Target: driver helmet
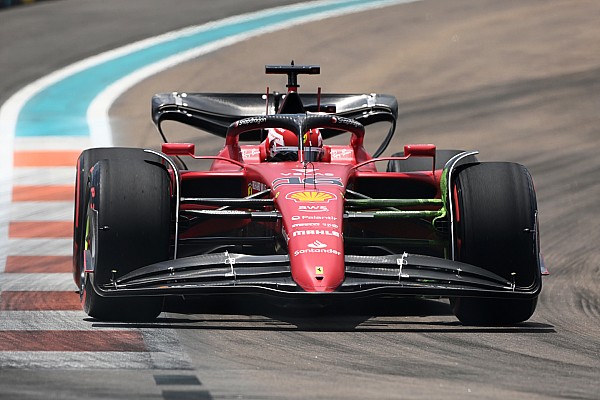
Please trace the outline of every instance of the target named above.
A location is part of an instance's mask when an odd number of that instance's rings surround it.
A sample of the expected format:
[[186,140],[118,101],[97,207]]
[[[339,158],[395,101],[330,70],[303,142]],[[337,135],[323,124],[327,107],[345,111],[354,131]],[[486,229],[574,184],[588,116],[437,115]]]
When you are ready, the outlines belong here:
[[[266,139],[270,161],[298,161],[298,138],[294,132],[281,128],[272,128],[268,130],[267,141]],[[304,154],[305,161],[320,161],[323,153],[323,140],[319,129],[312,129],[303,134]]]

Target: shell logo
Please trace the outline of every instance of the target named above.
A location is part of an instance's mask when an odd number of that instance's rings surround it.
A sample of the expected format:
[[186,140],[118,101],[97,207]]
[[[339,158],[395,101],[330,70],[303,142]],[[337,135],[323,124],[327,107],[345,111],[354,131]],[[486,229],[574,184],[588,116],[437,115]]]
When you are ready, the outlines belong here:
[[285,198],[293,200],[296,202],[323,203],[326,203],[337,198],[335,194],[329,192],[319,191],[300,191],[289,193]]

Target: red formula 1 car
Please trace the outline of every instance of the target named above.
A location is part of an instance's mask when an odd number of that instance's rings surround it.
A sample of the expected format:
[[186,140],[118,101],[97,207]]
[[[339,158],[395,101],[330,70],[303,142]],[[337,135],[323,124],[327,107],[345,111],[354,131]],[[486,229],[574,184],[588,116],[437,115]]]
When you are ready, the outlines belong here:
[[[375,296],[448,297],[456,317],[467,324],[511,324],[527,320],[534,312],[541,287],[542,262],[540,257],[536,199],[531,176],[523,166],[506,162],[478,162],[475,152],[436,149],[435,145],[409,145],[391,157],[380,157],[394,134],[398,103],[392,95],[370,94],[298,94],[299,74],[319,74],[319,66],[267,65],[266,73],[287,75],[287,92],[262,94],[176,93],[154,95],[152,105],[153,120],[165,142],[160,151],[131,148],[96,148],[83,151],[77,165],[74,241],[74,279],[81,289],[82,308],[92,317],[108,320],[146,320],[156,318],[167,295],[261,294],[321,302]],[[168,142],[161,125],[165,121],[176,121],[225,138],[225,147],[215,156],[196,156],[194,144]],[[364,149],[365,126],[386,120],[392,126],[379,149],[372,156]],[[187,167],[191,159],[211,160],[211,167],[196,171]],[[328,145],[323,142],[345,132],[349,137],[348,145]]]

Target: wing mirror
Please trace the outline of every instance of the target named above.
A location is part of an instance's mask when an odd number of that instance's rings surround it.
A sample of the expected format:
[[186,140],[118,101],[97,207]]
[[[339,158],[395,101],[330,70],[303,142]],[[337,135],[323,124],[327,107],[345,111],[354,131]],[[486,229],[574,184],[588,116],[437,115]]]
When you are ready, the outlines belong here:
[[433,175],[435,178],[436,160],[436,146],[433,144],[410,144],[404,146],[404,156],[408,157],[412,156],[421,157],[432,157],[433,161],[432,162],[432,169]]
[[407,156],[433,157],[435,157],[436,153],[436,146],[432,144],[410,144],[404,146],[404,155]]
[[191,143],[162,143],[162,152],[167,155],[172,156],[195,156],[195,145]]

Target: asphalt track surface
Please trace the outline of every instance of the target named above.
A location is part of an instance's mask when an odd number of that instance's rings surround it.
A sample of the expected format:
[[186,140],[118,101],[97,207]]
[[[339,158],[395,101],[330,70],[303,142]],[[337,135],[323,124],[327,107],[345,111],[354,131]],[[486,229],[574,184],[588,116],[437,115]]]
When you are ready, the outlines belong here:
[[[289,62],[321,64],[322,76],[304,78],[301,89],[309,92],[318,86],[329,92],[385,92],[398,96],[400,108],[399,128],[389,151],[399,150],[404,143],[433,142],[440,148],[479,149],[482,160],[506,160],[526,164],[534,177],[540,210],[542,249],[551,274],[546,278],[537,311],[529,321],[514,327],[480,328],[460,326],[443,301],[403,301],[344,307],[322,312],[283,311],[266,303],[231,302],[184,307],[175,304],[152,325],[110,324],[88,321],[79,313],[64,313],[58,318],[65,330],[84,321],[90,326],[79,337],[119,330],[124,352],[114,352],[121,364],[99,357],[97,363],[67,364],[64,352],[50,353],[47,365],[40,367],[37,353],[24,352],[19,367],[5,366],[10,353],[0,352],[0,398],[185,398],[374,398],[529,398],[600,398],[600,378],[600,178],[600,51],[600,4],[593,1],[492,1],[484,0],[423,1],[301,26],[257,38],[210,54],[148,79],[118,100],[112,111],[115,145],[157,146],[158,141],[149,121],[149,97],[156,91],[263,91],[266,84],[276,88],[280,81],[262,76],[264,64]],[[81,2],[64,0],[0,11],[0,102],[29,81],[87,56],[172,29],[283,2],[178,2],[178,7],[157,1],[132,2]],[[18,323],[33,330],[44,326],[43,315],[4,312],[1,330]],[[135,335],[140,335],[151,363],[135,361]],[[207,153],[220,146],[218,140],[201,140]]]

